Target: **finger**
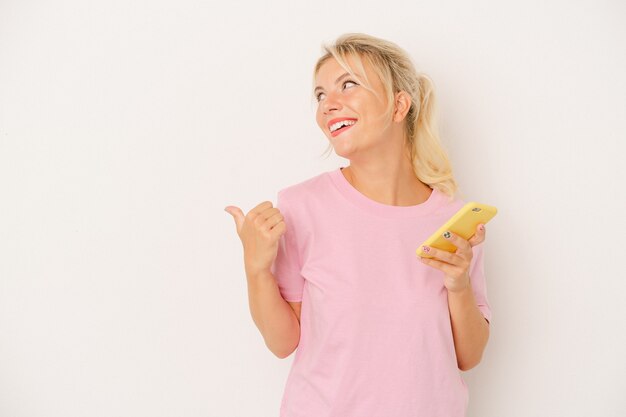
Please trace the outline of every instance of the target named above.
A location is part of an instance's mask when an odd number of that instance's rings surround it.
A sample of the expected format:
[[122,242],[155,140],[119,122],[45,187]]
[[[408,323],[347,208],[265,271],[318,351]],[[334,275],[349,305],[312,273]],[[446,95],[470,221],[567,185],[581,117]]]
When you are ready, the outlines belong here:
[[[269,207],[256,214],[256,218],[255,216],[253,222],[257,227],[264,229],[269,230],[281,220],[281,215],[279,209],[274,207]],[[277,213],[280,216],[276,217]]]
[[478,224],[475,233],[468,241],[472,247],[477,245],[481,243],[485,240],[486,232],[486,230],[484,224]]
[[[435,260],[443,261],[449,264],[456,265],[461,265],[465,260],[458,254],[435,248],[431,246],[423,247],[422,248],[422,252],[429,255],[437,259]],[[422,259],[428,259],[427,257]]]
[[281,214],[278,218],[277,216],[272,216],[272,219],[276,218],[276,222],[270,229],[270,234],[271,234],[275,237],[280,238],[286,231],[286,224],[283,220],[283,218]]
[[266,230],[271,231],[277,227],[284,219],[284,217],[280,211],[276,208],[265,210],[262,214],[262,216],[268,216],[261,227],[268,229]]
[[239,233],[244,222],[245,218],[243,211],[238,207],[236,206],[226,206],[225,211],[232,215],[234,219],[236,225],[236,229],[238,233]]
[[455,253],[459,254],[464,257],[468,257],[472,254],[471,245],[467,240],[456,234],[450,231],[443,232],[443,237],[457,247],[457,249]]
[[270,201],[264,201],[259,204],[251,209],[247,214],[250,219],[253,220],[261,213],[262,213],[269,208],[273,208],[273,203]]
[[426,258],[421,258],[421,262],[442,271],[449,276],[453,276],[458,272],[458,267],[442,261],[436,259]]

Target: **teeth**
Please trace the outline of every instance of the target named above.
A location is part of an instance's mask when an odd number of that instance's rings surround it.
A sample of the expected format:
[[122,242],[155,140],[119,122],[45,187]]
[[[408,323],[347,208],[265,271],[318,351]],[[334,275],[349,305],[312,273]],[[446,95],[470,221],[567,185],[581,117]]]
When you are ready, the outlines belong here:
[[353,125],[357,122],[353,120],[343,120],[331,125],[330,130],[332,132],[333,132],[341,127],[345,125],[346,126]]

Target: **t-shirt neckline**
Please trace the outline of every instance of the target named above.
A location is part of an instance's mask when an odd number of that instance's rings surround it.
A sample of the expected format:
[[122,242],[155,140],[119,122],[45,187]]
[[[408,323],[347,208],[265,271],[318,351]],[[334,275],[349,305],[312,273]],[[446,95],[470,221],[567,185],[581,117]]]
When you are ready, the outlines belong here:
[[378,216],[390,218],[407,218],[424,216],[432,212],[439,207],[442,200],[442,193],[436,188],[432,188],[432,192],[427,200],[417,205],[407,206],[396,206],[381,203],[371,199],[353,187],[344,176],[341,170],[346,167],[340,167],[329,172],[329,176],[342,195],[354,204],[364,210]]

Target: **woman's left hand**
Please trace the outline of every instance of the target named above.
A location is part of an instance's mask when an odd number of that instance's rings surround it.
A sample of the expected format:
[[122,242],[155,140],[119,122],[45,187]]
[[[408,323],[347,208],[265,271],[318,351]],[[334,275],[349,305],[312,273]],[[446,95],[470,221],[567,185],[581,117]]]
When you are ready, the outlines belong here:
[[451,232],[445,232],[444,237],[452,243],[457,248],[454,253],[430,247],[426,250],[421,250],[437,259],[421,258],[421,262],[445,272],[444,284],[449,292],[460,292],[470,287],[469,269],[473,255],[472,247],[482,243],[485,239],[485,235],[486,231],[483,224],[478,224],[476,233],[468,240],[465,239]]

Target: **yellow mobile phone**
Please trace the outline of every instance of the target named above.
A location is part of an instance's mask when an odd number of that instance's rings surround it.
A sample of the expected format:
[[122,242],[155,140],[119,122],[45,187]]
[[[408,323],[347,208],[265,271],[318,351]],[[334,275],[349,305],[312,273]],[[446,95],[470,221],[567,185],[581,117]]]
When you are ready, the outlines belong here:
[[491,206],[475,202],[468,202],[443,225],[418,247],[416,251],[417,256],[425,258],[432,258],[434,257],[422,251],[422,246],[428,246],[454,253],[457,248],[449,241],[442,236],[445,231],[449,231],[458,235],[465,239],[469,239],[475,234],[478,224],[485,224],[496,215],[497,211],[496,207]]

